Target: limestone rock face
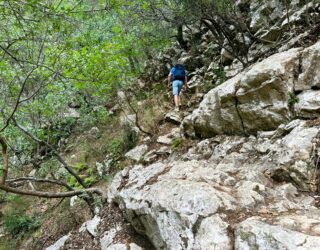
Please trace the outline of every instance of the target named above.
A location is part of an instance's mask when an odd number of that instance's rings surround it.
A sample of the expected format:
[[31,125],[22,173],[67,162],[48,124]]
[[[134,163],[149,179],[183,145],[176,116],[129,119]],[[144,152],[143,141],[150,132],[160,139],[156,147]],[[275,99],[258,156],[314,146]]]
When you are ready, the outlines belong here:
[[[311,215],[298,215],[282,216],[269,220],[265,218],[257,217],[253,217],[239,224],[235,233],[236,238],[235,243],[235,249],[239,250],[252,249],[312,249],[314,250],[319,249],[320,241],[320,235],[319,218]],[[312,213],[316,214],[317,210]]]
[[316,177],[314,174],[314,169],[309,167],[312,166],[312,157],[313,149],[319,145],[318,138],[320,132],[319,128],[311,127],[312,128],[305,127],[305,123],[303,121],[301,124],[293,129],[290,134],[286,135],[281,141],[281,148],[275,155],[276,158],[278,158],[279,165],[271,170],[272,177],[277,180],[287,180],[289,179],[295,184],[302,190],[312,190],[316,188],[312,184]]
[[167,122],[171,122],[171,123],[179,125],[180,123],[181,125],[182,120],[179,114],[179,113],[172,111],[170,112],[165,115],[165,119]]
[[[299,190],[313,190],[313,174],[316,168],[314,161],[315,153],[314,149],[318,144],[319,126],[310,127],[306,121],[296,120],[283,127],[281,126],[268,137],[248,137],[220,135],[200,142],[178,157],[170,157],[165,161],[144,166],[138,165],[128,168],[117,174],[109,187],[108,194],[109,202],[117,203],[129,221],[139,233],[146,235],[157,249],[233,249],[234,242],[229,229],[255,214],[266,215],[273,218],[272,214],[286,213],[294,222],[298,217],[291,211],[305,211],[316,208],[314,198],[306,194],[300,194]],[[245,243],[241,241],[241,232],[236,234],[238,249],[251,249],[251,245],[246,248]],[[320,237],[314,237],[314,242],[318,241]]]
[[306,49],[302,52],[301,59],[301,68],[302,72],[299,76],[298,81],[295,87],[296,91],[310,89],[314,87],[320,88],[320,70],[319,72],[320,64],[320,42],[319,42],[314,45]]
[[195,242],[193,249],[198,250],[206,249],[227,250],[232,249],[231,239],[229,238],[227,233],[228,223],[224,222],[218,215],[214,215],[203,220],[200,225],[198,233],[196,237]]
[[315,118],[320,116],[320,91],[318,91],[308,90],[303,92],[297,96],[298,100],[299,101],[295,104],[295,108],[297,116],[305,118]]
[[148,148],[148,146],[146,145],[140,145],[136,147],[131,150],[124,155],[127,157],[127,158],[135,161],[138,162],[142,159],[143,155],[147,152]]
[[[255,134],[259,131],[275,130],[280,124],[286,123],[297,114],[299,117],[310,118],[319,117],[319,102],[318,91],[311,90],[311,88],[317,88],[320,80],[319,70],[317,70],[320,66],[320,53],[319,55],[320,41],[314,45],[304,50],[298,48],[276,54],[260,62],[255,64],[245,71],[230,79],[206,94],[198,109],[184,119],[182,124],[185,134],[192,137],[208,138],[218,134]],[[302,90],[308,90],[295,97],[293,93]]]

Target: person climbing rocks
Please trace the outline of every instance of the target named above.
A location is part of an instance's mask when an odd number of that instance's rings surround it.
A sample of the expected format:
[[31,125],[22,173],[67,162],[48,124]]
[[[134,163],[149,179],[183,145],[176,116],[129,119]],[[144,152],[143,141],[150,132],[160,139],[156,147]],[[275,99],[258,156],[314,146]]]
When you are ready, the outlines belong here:
[[176,64],[175,66],[171,65],[169,66],[171,67],[170,72],[168,76],[168,88],[170,88],[171,81],[172,83],[172,90],[174,98],[175,107],[174,110],[178,112],[181,106],[181,98],[180,94],[183,87],[185,91],[187,88],[188,90],[188,81],[184,65],[180,64]]

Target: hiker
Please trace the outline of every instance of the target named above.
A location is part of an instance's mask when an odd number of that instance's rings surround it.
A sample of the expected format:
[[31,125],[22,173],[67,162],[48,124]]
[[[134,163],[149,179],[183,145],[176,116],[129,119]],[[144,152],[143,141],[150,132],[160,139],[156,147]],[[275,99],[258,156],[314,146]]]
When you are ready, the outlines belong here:
[[181,64],[177,64],[174,66],[172,65],[170,72],[168,76],[168,87],[170,87],[170,83],[172,82],[172,90],[174,98],[175,107],[174,111],[179,111],[179,110],[181,106],[181,100],[180,93],[183,87],[185,91],[188,87],[186,72],[184,66]]

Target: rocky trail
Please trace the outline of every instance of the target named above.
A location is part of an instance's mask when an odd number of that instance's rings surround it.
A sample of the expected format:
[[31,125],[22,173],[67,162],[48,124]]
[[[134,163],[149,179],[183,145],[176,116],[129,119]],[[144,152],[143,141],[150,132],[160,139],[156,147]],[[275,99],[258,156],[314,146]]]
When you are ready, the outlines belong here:
[[[206,59],[179,52],[172,48],[168,50],[172,55],[162,55],[146,68],[145,78],[161,81],[165,75],[156,65],[174,55],[192,68],[190,84],[195,93],[185,99],[189,104],[182,112],[166,112],[158,133],[155,137],[141,136],[141,143],[125,155],[131,163],[114,177],[108,188],[108,204],[92,219],[47,250],[64,249],[99,249],[108,250],[123,249],[220,250],[318,249],[320,245],[320,196],[319,192],[320,152],[320,40],[315,28],[288,40],[275,51],[269,46],[256,44],[248,53],[251,58],[262,50],[265,56],[243,69],[237,61],[225,67],[227,80],[215,85],[206,95],[197,89],[206,79],[214,77],[212,72],[214,62],[199,68],[199,61]],[[306,5],[299,11],[293,12],[289,19],[275,17],[281,29],[290,23],[299,22],[299,17],[312,5]],[[214,49],[206,40],[207,35],[203,35],[203,42],[198,49],[202,56]],[[276,30],[271,28],[268,32],[257,31],[263,39],[270,39]],[[252,19],[253,25],[258,25],[258,20]]]
[[[132,164],[116,175],[108,190],[108,202],[111,204],[92,220],[87,222],[78,231],[69,235],[62,249],[134,249],[180,249],[317,249],[320,244],[320,217],[318,188],[319,166],[319,141],[320,127],[319,112],[319,72],[315,66],[320,60],[320,42],[306,49],[293,49],[270,57],[224,83],[206,94],[199,106],[193,112],[167,113],[156,142],[150,144],[158,146],[149,148],[151,138],[144,138],[145,144],[139,145],[125,155],[131,160]],[[183,152],[172,150],[172,142],[185,137],[203,137],[193,141]],[[290,91],[298,92],[299,102],[292,105],[288,100]],[[108,218],[104,219],[104,214],[108,214]],[[148,237],[149,241],[140,236]]]

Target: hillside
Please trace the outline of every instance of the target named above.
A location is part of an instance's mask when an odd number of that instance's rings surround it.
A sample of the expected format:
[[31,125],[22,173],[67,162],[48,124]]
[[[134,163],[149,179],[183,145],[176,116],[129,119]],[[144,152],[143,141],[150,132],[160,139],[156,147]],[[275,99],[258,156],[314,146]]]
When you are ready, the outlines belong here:
[[[86,249],[151,249],[197,249],[201,250],[222,249],[317,249],[320,244],[320,186],[319,182],[320,88],[320,3],[316,1],[201,1],[194,3],[183,1],[178,6],[169,1],[153,3],[142,1],[109,1],[101,10],[91,9],[90,16],[76,16],[81,24],[69,38],[78,43],[70,47],[70,54],[65,54],[55,62],[44,57],[42,62],[61,69],[61,83],[43,71],[49,67],[38,66],[22,80],[20,93],[9,84],[9,72],[2,76],[4,95],[8,100],[0,126],[2,151],[2,198],[1,209],[2,215],[0,249],[45,249],[49,250]],[[179,111],[174,110],[173,97],[167,86],[168,64],[184,64],[187,71],[189,89],[181,93],[182,105]],[[98,27],[106,27],[108,18],[114,22],[107,40],[99,36]],[[53,51],[63,44],[65,38],[59,36],[57,48],[47,47],[46,53],[54,55]],[[91,33],[81,34],[88,19],[93,27]],[[75,9],[62,9],[64,15],[74,15]],[[106,11],[107,15],[96,16],[95,11]],[[14,94],[18,95],[16,108],[12,102]],[[36,79],[43,79],[41,84],[38,93]],[[9,55],[12,68],[19,67]]]

